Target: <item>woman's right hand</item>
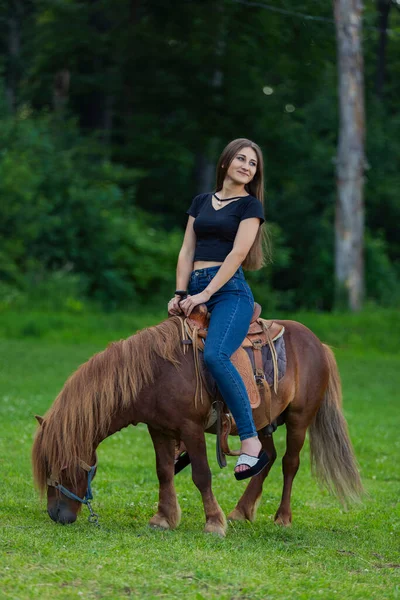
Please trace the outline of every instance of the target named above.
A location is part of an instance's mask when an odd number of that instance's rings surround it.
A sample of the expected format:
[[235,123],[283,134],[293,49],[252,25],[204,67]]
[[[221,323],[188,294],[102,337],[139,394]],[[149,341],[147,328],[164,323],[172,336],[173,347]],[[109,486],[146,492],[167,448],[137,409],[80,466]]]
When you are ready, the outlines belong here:
[[180,307],[179,302],[181,301],[181,297],[179,296],[174,296],[168,303],[168,314],[173,315],[178,315],[183,313],[182,309]]

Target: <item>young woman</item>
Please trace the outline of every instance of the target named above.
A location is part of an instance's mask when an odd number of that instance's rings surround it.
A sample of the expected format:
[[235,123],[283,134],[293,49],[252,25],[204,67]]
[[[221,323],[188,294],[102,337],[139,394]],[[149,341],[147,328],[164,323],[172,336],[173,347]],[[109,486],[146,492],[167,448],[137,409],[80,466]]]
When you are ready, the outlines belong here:
[[262,235],[261,225],[264,221],[263,202],[263,162],[262,153],[258,145],[248,139],[240,138],[229,143],[221,154],[217,167],[216,192],[196,196],[187,212],[189,216],[184,239],[179,255],[177,267],[177,291],[168,304],[169,313],[178,314],[183,311],[187,317],[196,305],[205,303],[211,316],[204,353],[205,364],[213,375],[220,391],[236,422],[241,442],[241,452],[235,468],[235,478],[242,479],[258,474],[267,464],[268,457],[261,447],[254,424],[248,394],[239,373],[230,361],[230,357],[240,346],[247,333],[254,307],[254,298],[244,276],[242,267],[253,270],[260,268],[263,264]]

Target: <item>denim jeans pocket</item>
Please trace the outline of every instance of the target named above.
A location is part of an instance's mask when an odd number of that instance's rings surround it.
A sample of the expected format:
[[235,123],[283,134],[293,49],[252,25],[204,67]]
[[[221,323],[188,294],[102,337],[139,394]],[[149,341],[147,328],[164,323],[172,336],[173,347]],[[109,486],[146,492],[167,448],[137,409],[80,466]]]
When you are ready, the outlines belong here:
[[197,294],[197,283],[194,279],[190,279],[188,285],[188,294],[190,295],[194,295],[196,292]]

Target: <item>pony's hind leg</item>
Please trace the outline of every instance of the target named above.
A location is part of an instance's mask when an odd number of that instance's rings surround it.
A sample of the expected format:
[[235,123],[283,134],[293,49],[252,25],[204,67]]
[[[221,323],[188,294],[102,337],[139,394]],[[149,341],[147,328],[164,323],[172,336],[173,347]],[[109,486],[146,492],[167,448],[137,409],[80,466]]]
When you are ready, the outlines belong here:
[[150,519],[149,526],[162,529],[174,529],[179,525],[181,516],[181,510],[178,503],[174,483],[174,470],[175,440],[148,426],[148,429],[152,439],[156,456],[156,467],[159,484],[159,500],[157,513]]
[[306,434],[307,426],[298,415],[290,415],[289,412],[286,422],[287,433],[286,434],[286,441],[287,445],[285,454],[282,460],[282,466],[284,481],[281,502],[275,517],[275,524],[285,526],[290,526],[292,521],[292,515],[290,501],[293,481],[300,465],[300,452],[304,443]]
[[263,448],[269,456],[269,462],[262,472],[256,476],[252,477],[245,491],[234,509],[228,516],[228,520],[245,520],[254,521],[256,516],[258,505],[261,499],[263,483],[267,476],[276,458],[276,451],[272,437],[273,436],[267,437],[261,435],[260,440]]
[[190,427],[185,424],[183,428],[181,438],[185,445],[191,459],[192,471],[192,479],[201,494],[206,518],[206,522],[204,530],[207,533],[214,533],[221,536],[225,536],[227,525],[225,516],[216,499],[212,492],[211,481],[211,473],[207,458],[205,438],[203,429],[200,427]]

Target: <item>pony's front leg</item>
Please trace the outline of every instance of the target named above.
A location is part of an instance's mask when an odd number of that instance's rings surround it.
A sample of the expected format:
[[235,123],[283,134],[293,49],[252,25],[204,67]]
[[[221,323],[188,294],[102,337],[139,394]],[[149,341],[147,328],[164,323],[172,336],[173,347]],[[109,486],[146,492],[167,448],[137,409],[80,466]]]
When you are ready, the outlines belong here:
[[185,445],[191,460],[192,470],[192,479],[201,494],[206,518],[206,522],[204,530],[207,533],[214,533],[225,537],[227,527],[226,518],[215,497],[212,491],[211,482],[212,478],[210,469],[207,458],[205,438],[203,429],[200,427],[190,427],[185,425],[182,431],[181,438]]
[[256,516],[258,505],[261,499],[263,483],[267,476],[277,456],[272,436],[266,437],[261,434],[260,439],[263,448],[266,452],[269,458],[269,462],[262,472],[256,476],[252,477],[245,491],[234,509],[228,516],[229,520],[242,520],[254,521]]
[[149,523],[151,527],[163,529],[174,529],[179,525],[181,517],[181,510],[178,503],[174,483],[174,468],[175,446],[175,440],[167,436],[161,432],[148,426],[148,429],[152,439],[156,456],[156,467],[159,484],[159,499],[157,512],[151,519]]

